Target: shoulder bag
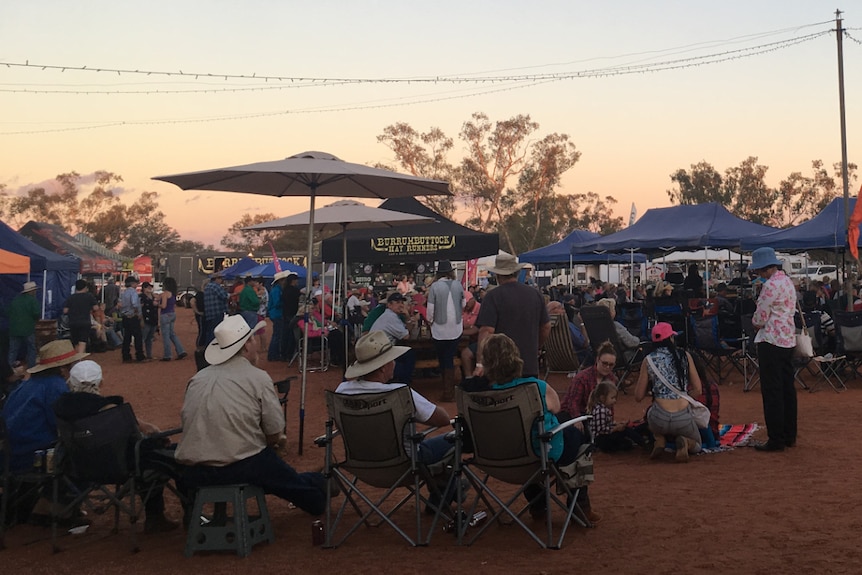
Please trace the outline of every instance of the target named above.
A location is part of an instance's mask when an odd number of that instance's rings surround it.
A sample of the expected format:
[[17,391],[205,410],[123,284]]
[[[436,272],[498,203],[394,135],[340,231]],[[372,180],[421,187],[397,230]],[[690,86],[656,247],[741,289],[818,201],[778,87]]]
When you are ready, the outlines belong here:
[[805,316],[798,302],[797,303],[797,308],[800,314],[802,325],[801,333],[796,334],[796,341],[794,349],[794,356],[801,358],[810,358],[814,356],[813,345],[812,339],[807,327],[805,320]]
[[698,401],[690,397],[685,391],[681,391],[669,382],[667,378],[658,370],[651,357],[647,355],[647,360],[653,371],[658,377],[672,392],[676,393],[678,397],[685,399],[690,405],[693,418],[698,428],[703,429],[708,428],[710,416],[710,412],[708,408]]

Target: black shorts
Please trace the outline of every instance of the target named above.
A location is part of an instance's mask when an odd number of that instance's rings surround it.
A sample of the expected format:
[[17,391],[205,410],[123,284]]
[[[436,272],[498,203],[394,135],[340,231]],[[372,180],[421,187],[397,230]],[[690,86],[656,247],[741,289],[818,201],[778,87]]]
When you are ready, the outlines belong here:
[[80,342],[88,343],[89,341],[91,327],[88,323],[88,325],[70,325],[70,338],[73,346]]

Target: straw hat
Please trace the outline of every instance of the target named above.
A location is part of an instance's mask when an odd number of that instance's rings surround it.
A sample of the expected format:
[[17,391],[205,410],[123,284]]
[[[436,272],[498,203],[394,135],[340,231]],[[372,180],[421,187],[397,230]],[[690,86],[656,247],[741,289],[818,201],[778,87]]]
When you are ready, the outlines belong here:
[[217,365],[225,362],[241,350],[246,342],[256,330],[265,328],[266,324],[264,321],[258,322],[252,329],[241,315],[226,316],[214,329],[215,340],[205,349],[205,360],[212,365]]
[[35,291],[38,289],[37,283],[30,281],[24,283],[21,293],[22,294]]
[[492,272],[499,275],[513,275],[525,267],[527,266],[518,262],[516,257],[507,253],[502,253],[497,255],[493,266],[488,266],[488,271]]
[[78,353],[72,345],[71,341],[67,339],[61,340],[54,340],[42,346],[38,352],[37,363],[34,367],[27,369],[28,373],[34,374],[45,370],[70,364],[80,360],[89,355],[89,353]]
[[411,348],[404,346],[394,346],[383,331],[372,331],[360,337],[356,344],[355,349],[356,361],[345,371],[345,378],[350,379],[371,373],[407,352]]

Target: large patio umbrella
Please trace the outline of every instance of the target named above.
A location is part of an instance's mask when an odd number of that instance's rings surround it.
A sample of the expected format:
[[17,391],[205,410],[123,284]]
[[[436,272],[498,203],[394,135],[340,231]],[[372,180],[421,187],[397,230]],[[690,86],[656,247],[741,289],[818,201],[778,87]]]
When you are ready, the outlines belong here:
[[[153,179],[172,183],[185,190],[229,191],[274,196],[310,196],[308,231],[308,252],[307,269],[311,267],[313,246],[315,200],[317,196],[340,197],[351,197],[377,199],[431,195],[451,195],[448,182],[423,178],[343,161],[329,153],[308,151],[280,160],[164,176],[158,176]],[[302,454],[303,444],[307,368],[303,362],[301,380],[299,443],[299,453]],[[309,300],[307,297],[304,324],[308,327]],[[308,329],[303,334],[304,348],[307,349]]]
[[[242,230],[262,230],[285,229],[308,226],[313,219],[316,230],[321,231],[335,227],[342,233],[343,273],[343,304],[346,312],[346,305],[348,286],[346,269],[348,265],[347,246],[347,236],[343,233],[346,229],[379,228],[388,228],[435,222],[433,218],[367,206],[355,200],[342,200],[318,209],[314,213],[306,212],[246,227]],[[345,365],[349,350],[348,337],[345,337]],[[342,316],[346,320],[346,313]]]

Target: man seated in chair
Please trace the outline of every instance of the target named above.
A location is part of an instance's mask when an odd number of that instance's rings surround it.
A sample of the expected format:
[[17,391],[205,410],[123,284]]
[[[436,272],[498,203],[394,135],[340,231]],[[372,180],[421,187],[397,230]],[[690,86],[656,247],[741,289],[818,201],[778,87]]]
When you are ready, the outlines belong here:
[[[413,328],[415,318],[408,319],[406,324],[402,317],[407,317],[406,304],[406,299],[400,292],[394,292],[387,297],[386,308],[373,324],[369,331],[381,331],[387,336],[391,344],[409,337],[408,323]],[[393,381],[410,385],[416,360],[416,355],[413,349],[408,347],[403,347],[404,351],[397,356],[394,370],[390,377],[395,377]]]
[[[122,404],[124,399],[119,396],[100,396],[100,387],[103,377],[101,368],[95,361],[85,360],[74,365],[70,370],[68,382],[69,392],[62,395],[54,404],[53,409],[58,418],[67,421],[73,421],[92,416],[103,410]],[[177,477],[177,466],[171,451],[159,449],[163,441],[150,439],[142,443],[141,468],[144,473],[144,488],[148,487],[149,481]],[[150,491],[144,503],[145,509],[145,516],[144,532],[149,534],[172,531],[180,525],[168,519],[164,513],[163,483],[157,483]],[[143,436],[161,432],[157,427],[144,421],[138,420],[138,427]],[[157,473],[159,477],[154,477],[152,473]]]
[[205,486],[244,483],[258,486],[268,493],[289,501],[313,516],[322,514],[325,510],[328,483],[322,473],[311,472],[299,473],[278,456],[276,450],[284,441],[285,420],[272,380],[266,372],[257,368],[259,346],[251,338],[252,334],[263,326],[264,321],[251,328],[240,315],[227,316],[214,330],[215,338],[206,349],[205,357],[210,366],[194,375],[187,386],[182,411],[183,436],[176,451],[176,460],[189,467],[183,471],[182,486],[187,490]]
[[[384,332],[372,331],[360,337],[355,346],[356,361],[346,370],[345,377],[349,379],[341,383],[336,389],[336,393],[356,395],[356,394],[385,392],[406,385],[402,383],[386,383],[392,380],[395,367],[395,360],[411,349],[404,346],[393,346]],[[414,416],[418,422],[437,427],[444,427],[450,425],[450,417],[446,410],[434,404],[415,391],[411,390],[414,406]],[[423,465],[432,465],[441,461],[453,451],[453,444],[442,435],[424,439],[418,446],[417,460]],[[441,485],[440,489],[445,489],[446,485]]]

